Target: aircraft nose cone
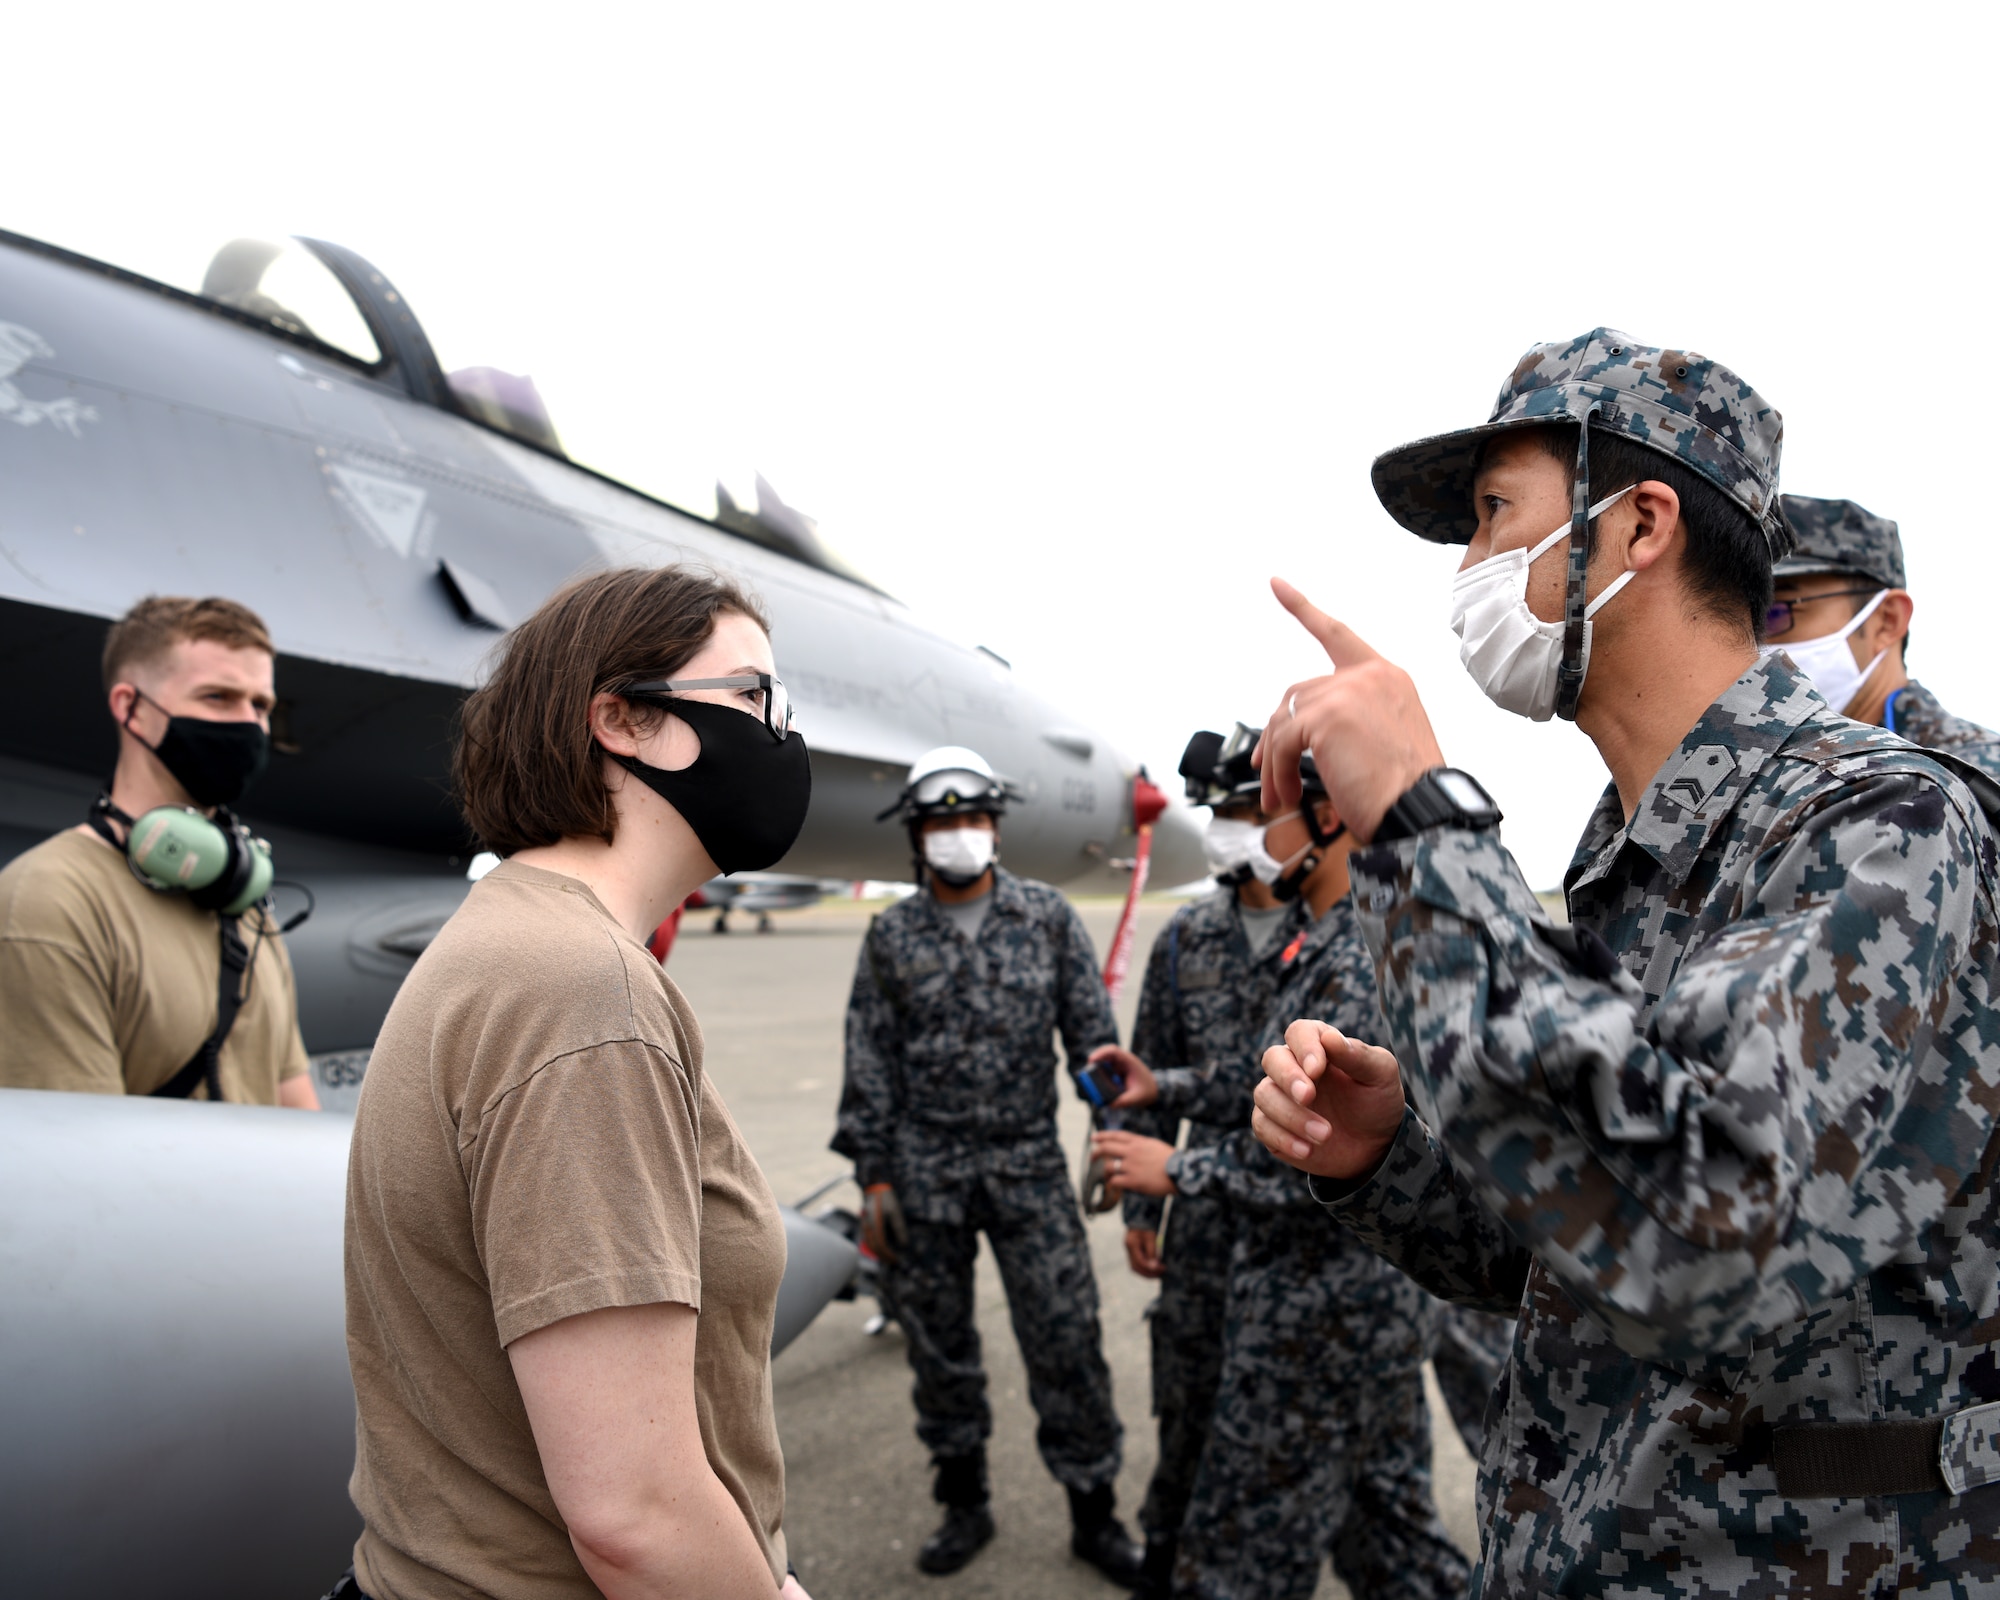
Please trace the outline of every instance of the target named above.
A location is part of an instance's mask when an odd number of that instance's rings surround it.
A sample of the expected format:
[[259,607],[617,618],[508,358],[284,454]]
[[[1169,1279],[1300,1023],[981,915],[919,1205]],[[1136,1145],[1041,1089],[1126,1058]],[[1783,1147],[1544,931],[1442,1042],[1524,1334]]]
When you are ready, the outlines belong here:
[[1156,889],[1168,889],[1192,882],[1209,874],[1202,846],[1203,822],[1191,809],[1176,800],[1172,802],[1154,825],[1151,860],[1148,875],[1149,886]]

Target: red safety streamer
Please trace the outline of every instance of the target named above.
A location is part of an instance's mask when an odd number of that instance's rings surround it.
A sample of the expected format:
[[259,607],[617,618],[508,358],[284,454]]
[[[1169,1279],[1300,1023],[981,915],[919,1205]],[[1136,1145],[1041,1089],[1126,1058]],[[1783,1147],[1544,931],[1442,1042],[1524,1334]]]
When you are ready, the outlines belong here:
[[685,908],[685,904],[676,908],[656,929],[648,943],[648,948],[656,960],[664,966],[672,949]]
[[1167,795],[1149,780],[1142,769],[1132,782],[1132,812],[1136,835],[1136,849],[1127,897],[1111,946],[1104,972],[1104,982],[1113,1001],[1117,1000],[1128,973],[1135,931],[1136,911],[1148,877],[1153,827],[1167,807]]

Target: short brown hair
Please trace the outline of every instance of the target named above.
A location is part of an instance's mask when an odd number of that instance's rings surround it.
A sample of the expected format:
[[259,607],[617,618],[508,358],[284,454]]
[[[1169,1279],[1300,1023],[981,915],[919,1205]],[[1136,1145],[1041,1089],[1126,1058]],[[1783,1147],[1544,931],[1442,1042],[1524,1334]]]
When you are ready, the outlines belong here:
[[[713,573],[685,566],[614,569],[577,580],[552,597],[501,642],[488,677],[464,702],[453,766],[458,801],[469,826],[485,847],[503,856],[570,837],[593,836],[614,842],[616,816],[589,721],[592,697],[631,682],[670,676],[703,647],[721,614],[735,611],[769,627],[762,609],[744,588]],[[656,719],[660,713],[635,705],[635,714]]]
[[106,692],[115,684],[125,680],[129,668],[158,663],[179,641],[217,641],[232,649],[257,649],[275,657],[276,651],[262,618],[244,605],[222,597],[189,598],[148,595],[109,628],[101,662]]

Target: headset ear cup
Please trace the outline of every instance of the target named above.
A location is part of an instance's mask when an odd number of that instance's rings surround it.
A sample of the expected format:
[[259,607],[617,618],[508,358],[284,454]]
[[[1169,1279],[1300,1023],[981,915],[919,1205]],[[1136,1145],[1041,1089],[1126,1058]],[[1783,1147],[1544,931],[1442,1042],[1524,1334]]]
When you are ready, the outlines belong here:
[[216,880],[204,888],[190,893],[190,900],[201,909],[225,911],[233,907],[239,913],[260,896],[252,895],[245,901],[246,892],[251,889],[259,867],[261,853],[255,848],[248,830],[238,825],[231,824],[220,828],[227,852],[226,865]]
[[195,897],[210,888],[228,872],[230,842],[224,829],[202,814],[185,807],[167,806],[151,809],[130,825],[125,847],[127,858],[143,880],[163,891],[184,891]]

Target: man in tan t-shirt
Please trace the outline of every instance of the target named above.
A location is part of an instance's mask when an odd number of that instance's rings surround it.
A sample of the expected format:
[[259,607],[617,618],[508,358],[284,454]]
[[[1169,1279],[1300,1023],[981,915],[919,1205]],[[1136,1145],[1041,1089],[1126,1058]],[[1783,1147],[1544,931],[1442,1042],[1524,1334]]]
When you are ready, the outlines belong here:
[[[120,745],[112,784],[87,823],[58,834],[12,861],[0,877],[0,1087],[151,1095],[176,1082],[217,1027],[222,969],[222,912],[200,909],[184,892],[154,888],[136,876],[122,849],[131,820],[161,805],[191,807],[210,815],[234,802],[263,765],[274,698],[274,648],[260,619],[234,601],[150,597],[110,628],[104,656],[104,681]],[[298,1026],[294,974],[269,908],[257,905],[234,920],[249,965],[238,989],[242,1002],[209,1072],[182,1079],[196,1098],[210,1097],[211,1082],[228,1102],[319,1108]]]

